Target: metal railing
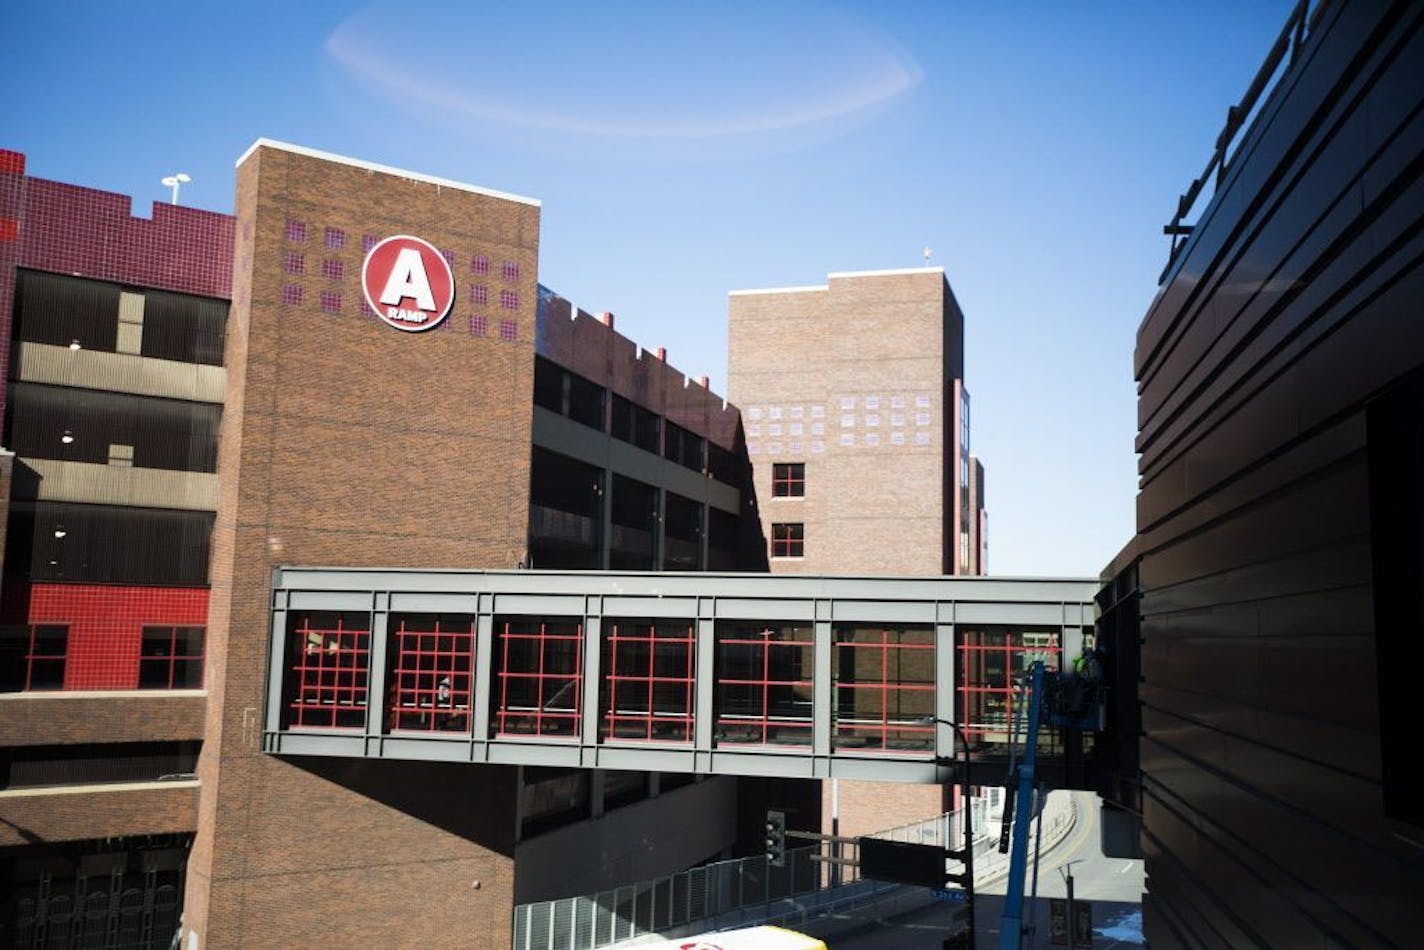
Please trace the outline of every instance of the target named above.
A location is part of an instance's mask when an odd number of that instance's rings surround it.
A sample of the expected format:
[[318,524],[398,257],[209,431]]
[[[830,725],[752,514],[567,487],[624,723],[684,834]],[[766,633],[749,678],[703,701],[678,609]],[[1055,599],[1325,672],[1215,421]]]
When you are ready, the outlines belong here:
[[1205,186],[1210,182],[1212,189],[1205,196],[1211,198],[1229,170],[1241,140],[1241,134],[1254,120],[1269,93],[1275,89],[1290,65],[1294,63],[1305,40],[1312,35],[1321,13],[1331,0],[1298,0],[1266,58],[1240,101],[1228,108],[1225,126],[1217,138],[1213,152],[1204,170],[1179,198],[1176,214],[1163,230],[1171,240],[1168,262],[1159,278],[1159,285],[1166,280],[1196,225],[1185,223],[1203,196]]
[[[592,894],[520,905],[514,910],[514,950],[593,950],[654,933],[667,937],[765,923],[794,923],[868,904],[906,889],[900,885],[860,879],[855,865],[842,865],[837,877],[824,862],[815,859],[836,846],[824,843],[788,850],[784,866],[773,866],[765,855],[715,862],[652,881],[631,884]],[[963,840],[963,810],[874,833],[875,838],[954,847]],[[976,884],[1006,874],[1009,857],[997,852],[998,823],[989,819],[985,800],[977,798],[970,803],[974,811]],[[1053,846],[1072,828],[1076,809],[1067,795],[1049,799],[1043,815],[1044,848]],[[852,862],[858,857],[856,845],[846,842],[835,854]]]

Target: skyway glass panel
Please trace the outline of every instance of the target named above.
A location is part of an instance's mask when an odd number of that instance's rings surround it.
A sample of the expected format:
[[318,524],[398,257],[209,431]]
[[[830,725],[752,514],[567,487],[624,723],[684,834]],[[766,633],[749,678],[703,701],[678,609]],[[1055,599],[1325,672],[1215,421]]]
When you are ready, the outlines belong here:
[[716,670],[714,743],[719,746],[746,745],[785,745],[809,747],[812,739],[813,651],[812,628],[808,625],[722,621],[716,625]]
[[834,693],[832,745],[838,751],[870,750],[932,756],[934,745],[935,646],[933,627],[927,625],[887,627],[869,625],[836,626],[831,662]]

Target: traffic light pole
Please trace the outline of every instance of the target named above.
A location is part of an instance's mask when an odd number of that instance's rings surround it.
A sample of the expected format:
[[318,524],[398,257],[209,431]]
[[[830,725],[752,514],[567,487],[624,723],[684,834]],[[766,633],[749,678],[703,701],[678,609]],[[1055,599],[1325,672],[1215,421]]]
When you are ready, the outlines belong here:
[[962,852],[951,852],[951,856],[963,861],[965,872],[961,882],[966,894],[967,920],[965,934],[967,944],[970,948],[977,946],[976,939],[974,872],[974,843],[971,762],[968,742],[959,723],[935,717],[933,721],[951,728],[955,737],[956,752],[962,756],[963,764],[962,770],[963,848]]

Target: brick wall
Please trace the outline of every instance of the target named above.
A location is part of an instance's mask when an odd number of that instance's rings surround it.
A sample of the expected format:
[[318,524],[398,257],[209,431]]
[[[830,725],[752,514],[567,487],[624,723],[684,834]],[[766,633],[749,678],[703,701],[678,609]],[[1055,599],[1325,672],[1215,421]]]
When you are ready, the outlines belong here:
[[189,781],[177,783],[137,783],[104,789],[91,785],[75,788],[8,791],[0,794],[0,811],[4,812],[0,825],[0,848],[37,843],[115,838],[130,835],[187,833],[194,829],[199,791],[196,783]]
[[147,691],[139,695],[78,695],[61,692],[0,694],[0,748],[37,745],[180,741],[202,739],[206,697],[192,691],[177,693]]
[[[514,773],[511,769],[277,759],[259,751],[272,568],[279,565],[514,567],[526,538],[539,207],[264,145],[246,156],[238,171],[236,257],[226,359],[230,381],[218,456],[223,482],[213,540],[209,715],[199,770],[205,789],[189,870],[185,920],[214,946],[330,943],[508,946],[513,875]],[[359,304],[363,244],[394,234],[415,234],[452,255],[457,302],[444,327],[406,334],[375,318]],[[489,305],[474,305],[469,286],[485,283]],[[518,294],[517,310],[500,309],[500,289]],[[340,294],[340,307],[322,307],[321,294]],[[504,280],[503,262],[516,264],[518,279]],[[476,257],[489,260],[488,274],[476,274]],[[472,333],[507,323],[507,332]]]
[[[774,522],[805,523],[805,557],[772,560],[773,573],[936,574],[954,571],[946,536],[953,531],[958,444],[952,382],[962,375],[962,317],[940,269],[831,277],[824,288],[768,292],[736,292],[729,298],[729,396],[743,413],[763,528],[770,538]],[[806,463],[805,499],[772,499],[771,474],[774,462]]]

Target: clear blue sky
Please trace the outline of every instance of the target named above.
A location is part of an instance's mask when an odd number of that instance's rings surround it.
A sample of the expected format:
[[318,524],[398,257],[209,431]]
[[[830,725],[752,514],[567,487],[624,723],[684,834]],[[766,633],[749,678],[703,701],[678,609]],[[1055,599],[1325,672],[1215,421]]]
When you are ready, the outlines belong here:
[[182,203],[230,212],[235,158],[263,136],[542,199],[541,280],[588,310],[616,312],[620,330],[646,347],[667,346],[672,364],[725,390],[727,290],[822,283],[827,272],[919,266],[928,244],[966,312],[966,381],[973,398],[973,450],[986,462],[992,574],[1093,576],[1133,533],[1135,496],[1133,338],[1168,252],[1161,231],[1280,28],[1294,0],[1167,2],[671,3],[271,2],[176,4],[9,0],[4,29],[13,53],[0,144],[27,153],[30,174],[131,194],[140,213],[168,195],[158,179],[181,170],[193,176]]

